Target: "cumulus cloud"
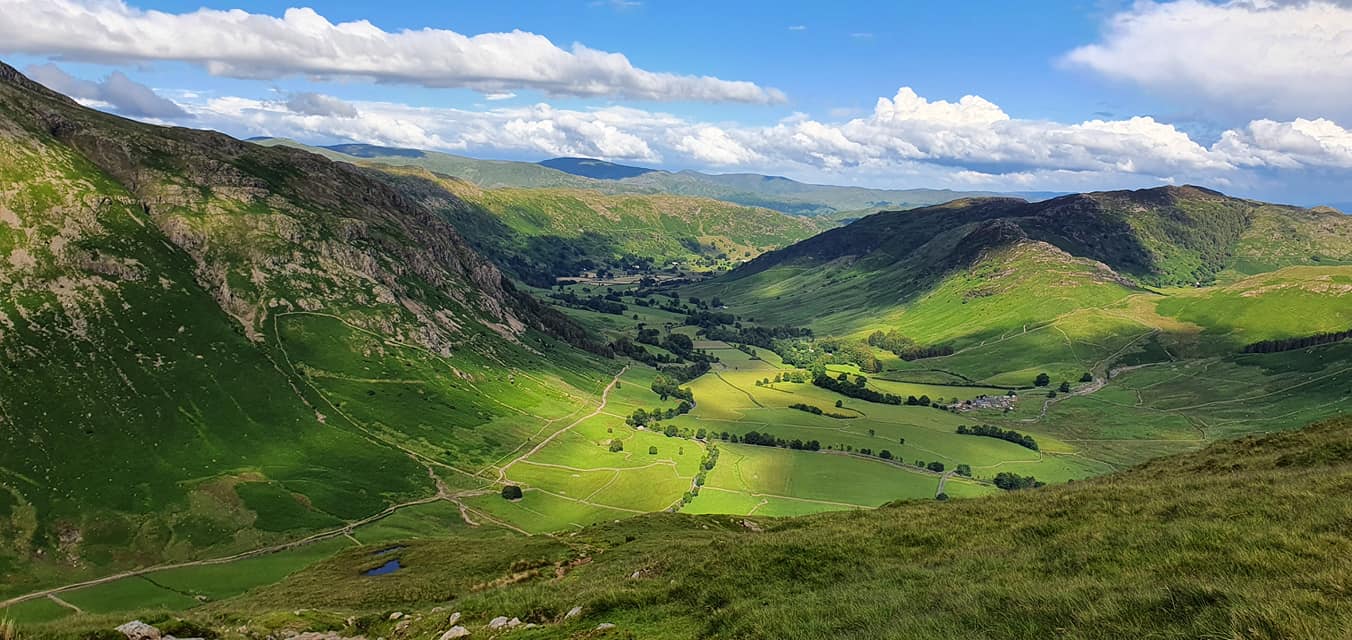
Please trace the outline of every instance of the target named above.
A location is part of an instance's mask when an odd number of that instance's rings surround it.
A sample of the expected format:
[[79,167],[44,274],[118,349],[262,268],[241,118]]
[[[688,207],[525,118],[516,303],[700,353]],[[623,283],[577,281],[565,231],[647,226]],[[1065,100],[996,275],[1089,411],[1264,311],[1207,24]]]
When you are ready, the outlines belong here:
[[761,159],[761,155],[733,138],[723,129],[713,126],[698,126],[692,131],[682,135],[674,142],[674,148],[701,162],[716,165],[746,165]]
[[311,92],[301,92],[292,94],[285,103],[287,108],[293,112],[306,115],[331,116],[342,118],[356,118],[360,114],[355,107],[335,97]]
[[1258,120],[1222,132],[1215,143],[1207,147],[1171,124],[1148,117],[1091,120],[1069,123],[1013,117],[994,103],[974,95],[953,101],[929,100],[903,86],[894,96],[879,99],[871,112],[848,120],[820,120],[798,113],[766,126],[706,122],[665,112],[617,106],[565,110],[545,103],[478,110],[424,107],[372,101],[341,103],[360,115],[350,118],[342,108],[310,108],[314,98],[294,95],[284,101],[223,97],[183,98],[183,104],[201,124],[243,136],[268,135],[321,143],[355,142],[456,152],[473,155],[582,156],[650,164],[783,174],[832,183],[995,189],[1086,190],[1194,182],[1224,189],[1264,188],[1285,184],[1308,184],[1310,175],[1334,186],[1352,175],[1352,131],[1328,119]]
[[73,77],[55,65],[50,63],[28,67],[24,72],[32,79],[54,90],[79,100],[112,107],[117,112],[127,116],[157,119],[173,119],[184,118],[189,116],[178,104],[157,94],[150,88],[132,80],[120,72],[114,72],[100,82],[95,82]]
[[1109,19],[1100,42],[1075,49],[1065,56],[1066,63],[1150,89],[1200,101],[1209,107],[1249,117],[1352,116],[1352,7],[1321,0],[1302,2],[1233,1],[1219,4],[1197,0],[1182,0],[1167,3],[1141,2]]
[[488,93],[531,88],[551,95],[623,97],[642,100],[771,103],[785,101],[783,93],[748,82],[650,71],[635,67],[626,56],[575,44],[569,49],[561,48],[542,35],[521,31],[466,36],[450,30],[428,29],[387,32],[364,20],[334,24],[310,8],[290,8],[280,18],[238,10],[225,11],[201,9],[187,14],[140,10],[120,0],[0,0],[0,51],[29,53],[95,62],[172,60],[201,65],[211,74],[239,78],[268,79],[295,74],[323,78],[356,78],[440,88],[461,87]]

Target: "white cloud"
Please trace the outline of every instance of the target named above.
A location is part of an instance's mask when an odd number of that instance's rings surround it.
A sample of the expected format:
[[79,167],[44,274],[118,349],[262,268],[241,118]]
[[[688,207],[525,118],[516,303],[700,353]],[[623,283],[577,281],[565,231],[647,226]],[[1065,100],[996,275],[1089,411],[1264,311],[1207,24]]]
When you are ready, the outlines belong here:
[[1214,147],[1238,165],[1284,169],[1325,168],[1352,169],[1352,132],[1331,121],[1324,119],[1309,120],[1298,118],[1291,122],[1278,122],[1264,119],[1251,122],[1243,129],[1226,131]]
[[681,135],[674,145],[675,149],[699,161],[714,165],[746,165],[761,159],[760,155],[731,137],[727,132],[716,126],[699,126],[693,131]]
[[635,67],[624,55],[592,49],[577,43],[566,51],[541,35],[520,31],[466,36],[450,30],[428,29],[387,32],[364,20],[334,24],[310,8],[290,8],[280,18],[241,10],[222,11],[203,8],[186,14],[134,9],[121,0],[0,0],[0,51],[60,56],[64,59],[96,62],[173,60],[202,65],[212,74],[240,78],[274,78],[296,74],[322,78],[353,78],[436,87],[461,87],[488,93],[530,88],[552,95],[622,97],[647,100],[764,103],[784,102],[783,93],[748,82],[650,71]]
[[[315,97],[294,95],[283,101],[227,97],[182,98],[184,107],[203,125],[243,136],[269,135],[322,143],[355,142],[493,156],[584,156],[649,164],[782,174],[832,183],[994,189],[1085,190],[1193,182],[1224,189],[1271,188],[1282,183],[1307,184],[1315,174],[1335,186],[1352,176],[1352,132],[1330,120],[1255,121],[1222,133],[1215,145],[1203,146],[1172,125],[1148,117],[1068,123],[1014,118],[995,104],[973,95],[955,101],[927,100],[904,86],[893,97],[879,99],[872,113],[848,120],[820,121],[798,112],[766,127],[706,122],[666,113],[619,106],[565,110],[545,103],[474,110],[420,107],[384,102],[345,102],[323,95],[314,108]],[[328,100],[353,109],[354,118]]]
[[494,92],[492,93],[485,94],[484,99],[491,101],[495,101],[508,100],[516,97],[517,94],[510,92]]
[[33,65],[24,70],[26,75],[49,88],[69,96],[101,107],[106,105],[116,112],[129,116],[162,119],[184,118],[188,114],[176,103],[155,93],[152,89],[132,80],[120,72],[114,72],[100,82],[96,82],[75,78],[53,64]]
[[291,94],[286,103],[287,108],[293,112],[306,115],[331,116],[342,118],[357,118],[360,114],[355,107],[335,97],[322,94],[307,92]]
[[807,30],[807,26],[803,25],[791,25],[786,28],[791,31],[803,31]]
[[1110,19],[1100,42],[1073,50],[1064,58],[1068,64],[1088,68],[1111,78],[1132,82],[1145,88],[1199,101],[1209,108],[1250,117],[1352,116],[1352,8],[1326,1],[1291,2],[1235,1],[1218,4],[1199,0],[1182,0],[1168,3],[1142,2]]

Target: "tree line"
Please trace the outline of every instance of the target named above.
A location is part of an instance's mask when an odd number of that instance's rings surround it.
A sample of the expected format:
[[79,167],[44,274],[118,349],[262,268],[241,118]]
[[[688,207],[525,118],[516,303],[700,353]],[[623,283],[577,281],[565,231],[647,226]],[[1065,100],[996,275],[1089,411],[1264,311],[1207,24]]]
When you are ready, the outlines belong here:
[[992,425],[976,425],[972,426],[958,425],[956,433],[964,435],[971,435],[989,437],[1005,440],[1035,451],[1039,450],[1038,444],[1031,436],[1012,430],[1008,430]]
[[857,376],[853,382],[848,381],[848,374],[842,372],[836,379],[826,375],[817,375],[813,380],[814,385],[849,397],[882,404],[901,405],[904,401],[900,396],[888,393],[883,393],[867,387],[867,378],[863,376]]
[[1021,476],[1017,474],[1009,472],[1000,472],[995,477],[993,482],[999,489],[1010,491],[1046,486],[1044,482],[1038,481],[1034,476]]
[[1352,339],[1352,329],[1340,332],[1323,333],[1300,337],[1268,340],[1256,342],[1246,345],[1243,349],[1243,353],[1271,353],[1298,350]]
[[925,358],[950,355],[955,352],[951,345],[923,346],[894,329],[884,333],[880,330],[874,332],[867,337],[867,344],[892,352],[900,358],[907,361]]

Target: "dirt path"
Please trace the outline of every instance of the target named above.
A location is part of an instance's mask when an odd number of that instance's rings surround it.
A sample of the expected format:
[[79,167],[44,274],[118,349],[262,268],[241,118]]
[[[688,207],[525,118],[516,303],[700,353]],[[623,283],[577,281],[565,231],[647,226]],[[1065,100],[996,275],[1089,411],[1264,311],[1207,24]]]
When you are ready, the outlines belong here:
[[383,519],[402,509],[432,503],[446,498],[440,494],[434,496],[392,505],[378,513],[336,528],[316,533],[306,537],[280,544],[215,558],[157,565],[117,573],[97,578],[42,590],[0,601],[0,608],[5,608],[31,599],[54,596],[58,594],[82,588],[108,583],[127,578],[173,569],[224,564],[236,561],[288,550],[331,538],[349,535],[353,529]]
[[951,470],[944,473],[940,476],[936,492],[936,498],[941,495],[944,495],[944,491],[947,480],[957,472],[955,470]]
[[599,406],[592,412],[579,418],[573,422],[551,434],[530,450],[499,468],[497,481],[502,482],[505,478],[506,471],[515,464],[522,461],[540,451],[554,439],[576,426],[587,420],[602,414],[608,402],[609,396],[622,376],[628,369],[630,365],[626,365],[615,375],[610,383],[603,389]]
[[70,609],[79,615],[85,612],[82,609],[75,605],[67,601],[62,599],[55,594],[48,594],[47,598],[53,602],[63,607]]

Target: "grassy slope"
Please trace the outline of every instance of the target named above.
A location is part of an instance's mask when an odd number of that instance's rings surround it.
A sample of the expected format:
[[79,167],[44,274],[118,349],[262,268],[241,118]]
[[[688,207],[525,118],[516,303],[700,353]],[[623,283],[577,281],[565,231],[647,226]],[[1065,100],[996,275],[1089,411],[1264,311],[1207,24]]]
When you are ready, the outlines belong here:
[[534,437],[549,420],[593,404],[612,367],[535,331],[543,316],[503,287],[500,272],[469,250],[443,221],[351,168],[302,153],[247,144],[212,133],[150,127],[84,109],[0,68],[0,176],[9,187],[0,196],[0,420],[0,595],[129,567],[255,548],[374,514],[390,505],[433,494],[435,474],[454,491],[487,486],[496,476],[470,477]]
[[580,189],[482,189],[467,182],[417,168],[377,166],[381,178],[442,213],[480,249],[505,268],[562,275],[575,275],[588,264],[629,267],[635,257],[651,260],[659,268],[675,262],[696,266],[721,263],[725,267],[806,238],[829,225],[764,209],[738,206],[706,198],[642,194],[609,195]]
[[[1340,638],[1352,621],[1345,577],[1352,572],[1346,504],[1331,498],[1352,491],[1352,422],[1343,418],[1294,432],[1222,442],[1197,453],[1157,460],[1115,475],[1033,491],[949,503],[911,502],[885,508],[748,524],[744,517],[655,515],[587,529],[565,539],[517,538],[413,542],[398,554],[406,569],[377,579],[357,574],[374,563],[367,550],[351,550],[272,587],[192,613],[189,618],[218,627],[248,626],[251,633],[275,633],[282,629],[335,628],[346,635],[391,636],[390,610],[413,612],[409,635],[430,636],[444,632],[449,611],[460,611],[475,634],[494,615],[516,616],[543,626],[512,632],[522,638],[573,637],[603,622],[616,623],[618,633],[647,638],[818,638],[822,637],[1109,638],[1133,637]],[[100,623],[89,618],[32,631],[59,634]],[[575,605],[583,608],[580,618],[561,622],[562,614]]]
[[690,172],[651,171],[635,177],[617,180],[588,178],[534,163],[477,159],[429,151],[393,150],[357,145],[347,149],[358,155],[320,147],[314,147],[283,139],[263,139],[256,142],[265,145],[283,145],[306,149],[333,159],[351,162],[365,161],[398,166],[414,166],[457,177],[484,188],[570,188],[617,194],[649,193],[711,198],[743,206],[767,208],[789,214],[817,216],[846,211],[852,212],[883,207],[901,209],[931,205],[963,197],[994,195],[986,192],[960,192],[930,189],[891,190],[801,183],[783,178],[753,174],[731,174],[713,175]]

